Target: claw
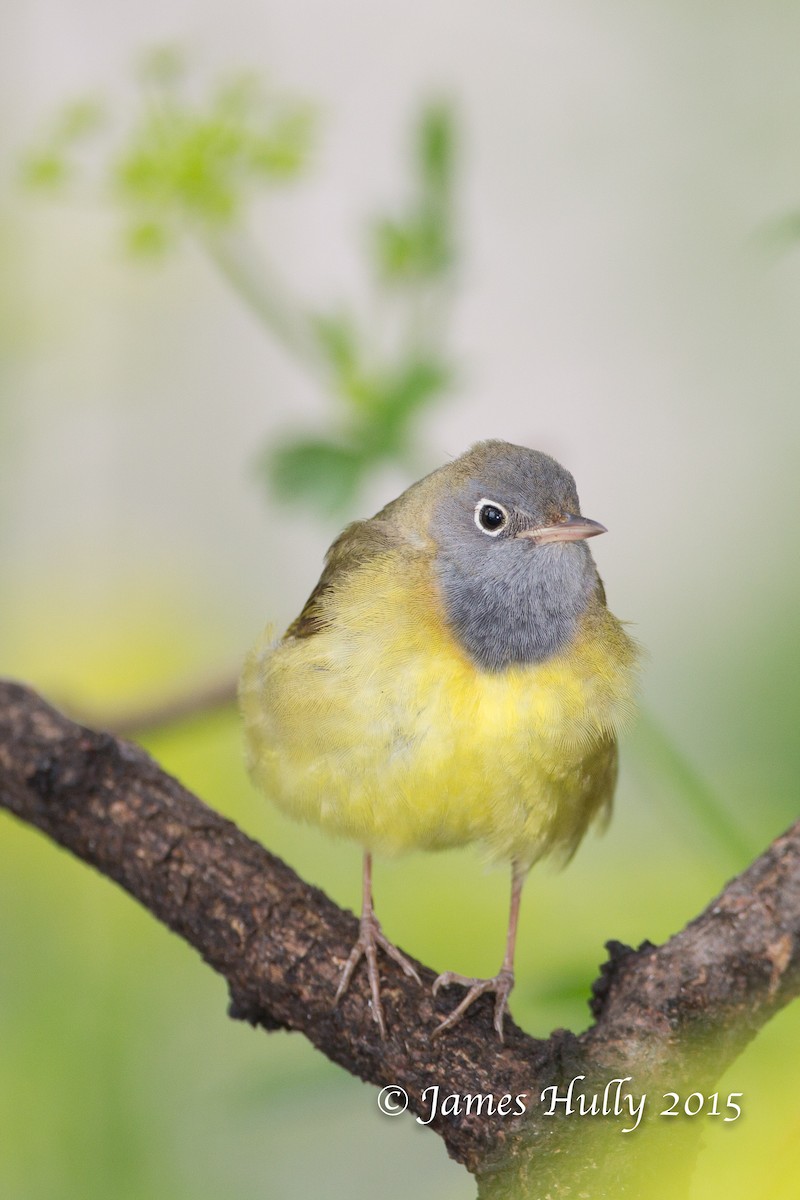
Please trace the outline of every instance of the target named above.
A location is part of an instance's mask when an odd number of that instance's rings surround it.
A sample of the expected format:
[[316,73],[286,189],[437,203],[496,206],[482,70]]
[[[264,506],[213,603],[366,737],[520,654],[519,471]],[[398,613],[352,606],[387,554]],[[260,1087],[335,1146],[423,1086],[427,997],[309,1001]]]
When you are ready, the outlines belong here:
[[416,969],[407,957],[392,943],[386,938],[374,913],[370,911],[361,916],[359,937],[352,949],[342,973],[334,1001],[335,1006],[348,989],[356,968],[362,957],[366,958],[373,1017],[379,1027],[381,1038],[385,1041],[387,1034],[385,1020],[380,995],[380,980],[377,961],[377,952],[378,946],[400,966],[406,975],[412,978],[421,986],[421,979]]
[[455,1009],[437,1026],[432,1035],[436,1037],[455,1026],[462,1018],[467,1010],[478,997],[489,992],[495,993],[494,1026],[501,1042],[503,1041],[503,1019],[508,1007],[508,998],[514,985],[514,974],[510,970],[502,969],[497,976],[487,979],[480,979],[463,976],[454,972],[446,972],[438,976],[433,985],[433,995],[437,994],[440,988],[455,984],[468,988],[467,993]]

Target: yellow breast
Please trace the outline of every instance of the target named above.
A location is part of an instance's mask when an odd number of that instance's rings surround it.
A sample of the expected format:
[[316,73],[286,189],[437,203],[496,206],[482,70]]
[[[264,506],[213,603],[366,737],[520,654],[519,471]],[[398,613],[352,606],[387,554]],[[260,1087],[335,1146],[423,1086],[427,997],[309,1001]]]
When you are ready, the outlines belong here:
[[495,859],[513,859],[527,866],[547,852],[570,857],[594,816],[610,806],[616,771],[615,731],[630,703],[636,646],[601,602],[590,608],[569,651],[538,665],[491,673],[479,671],[459,648],[442,621],[439,597],[426,559],[388,552],[351,574],[325,598],[324,626],[311,636],[258,645],[247,659],[240,692],[253,780],[287,813],[384,852],[482,842]]

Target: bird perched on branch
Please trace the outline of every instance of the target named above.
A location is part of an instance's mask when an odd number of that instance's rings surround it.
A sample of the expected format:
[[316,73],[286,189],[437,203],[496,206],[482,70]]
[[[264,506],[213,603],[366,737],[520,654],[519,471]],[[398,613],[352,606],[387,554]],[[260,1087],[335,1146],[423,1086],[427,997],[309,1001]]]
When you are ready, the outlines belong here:
[[511,902],[505,955],[498,975],[485,981],[445,972],[433,989],[458,984],[467,992],[435,1032],[451,1028],[480,994],[495,993],[495,1026],[500,1037],[514,977],[514,951],[522,885],[531,866],[545,854],[569,860],[593,820],[609,815],[617,770],[616,729],[630,707],[636,647],[610,610],[586,540],[606,530],[581,514],[573,477],[548,455],[500,441],[485,441],[416,483],[372,518],[349,525],[330,548],[320,580],[299,616],[277,643],[265,637],[246,660],[240,692],[250,771],[257,785],[286,813],[357,841],[364,849],[361,932],[342,973],[336,1000],[345,992],[362,957],[366,960],[374,1018],[386,1036],[378,973],[379,948],[418,980],[414,965],[384,936],[373,909],[371,876],[372,854],[480,843],[491,858],[511,865]]

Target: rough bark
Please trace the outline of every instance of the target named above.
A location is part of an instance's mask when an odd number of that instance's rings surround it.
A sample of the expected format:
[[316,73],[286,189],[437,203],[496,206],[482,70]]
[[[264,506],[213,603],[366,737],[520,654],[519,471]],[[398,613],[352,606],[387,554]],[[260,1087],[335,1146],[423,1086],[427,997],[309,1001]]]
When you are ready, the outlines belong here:
[[[558,1029],[546,1040],[531,1039],[509,1021],[502,1047],[493,1032],[489,997],[448,1035],[431,1040],[432,1028],[449,1005],[446,995],[434,1001],[430,989],[435,973],[420,964],[422,990],[389,961],[382,962],[382,990],[390,1037],[383,1043],[371,1016],[364,972],[359,972],[338,1008],[331,1005],[340,971],[357,934],[357,921],[163,772],[140,747],[74,724],[22,685],[0,682],[0,804],[120,884],[164,923],[191,944],[228,983],[231,1015],[264,1027],[298,1030],[341,1067],[381,1088],[396,1085],[406,1092],[411,1110],[428,1121],[436,1087],[440,1110],[429,1126],[442,1136],[450,1153],[478,1177],[481,1200],[509,1197],[660,1195],[663,1153],[671,1153],[670,1198],[680,1194],[675,1172],[687,1174],[699,1124],[659,1118],[662,1092],[705,1092],[766,1020],[800,990],[800,821],[779,838],[690,924],[660,947],[647,944],[635,950],[609,942],[610,955],[594,988],[594,1026],[580,1037]],[[575,1078],[575,1094],[600,1095],[611,1079],[630,1076],[623,1088],[648,1097],[644,1119],[634,1134],[621,1134],[624,1118],[546,1113],[542,1090],[555,1085],[561,1095]],[[478,1111],[441,1112],[444,1096],[522,1096],[525,1114]]]

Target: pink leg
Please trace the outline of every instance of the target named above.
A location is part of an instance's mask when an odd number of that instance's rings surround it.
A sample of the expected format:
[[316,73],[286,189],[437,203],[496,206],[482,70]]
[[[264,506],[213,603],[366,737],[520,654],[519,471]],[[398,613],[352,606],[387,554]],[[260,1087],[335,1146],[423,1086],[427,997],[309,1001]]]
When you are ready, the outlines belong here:
[[455,984],[469,988],[466,995],[455,1009],[439,1025],[434,1032],[434,1037],[458,1024],[470,1005],[481,995],[491,991],[496,994],[494,1021],[495,1028],[501,1041],[503,1040],[503,1017],[508,1008],[508,998],[514,985],[514,959],[521,893],[527,872],[517,868],[516,864],[512,864],[512,882],[510,910],[505,953],[501,969],[495,977],[488,979],[479,979],[460,975],[454,972],[446,972],[438,976],[433,985],[434,996],[440,988]]
[[382,1039],[386,1037],[386,1026],[380,996],[380,985],[377,961],[377,948],[379,947],[402,968],[406,975],[413,977],[421,986],[421,980],[415,967],[398,948],[385,937],[373,910],[371,875],[371,854],[365,851],[363,863],[363,895],[359,937],[352,950],[344,967],[334,1002],[336,1005],[348,988],[358,963],[363,956],[366,960],[372,1003],[373,1016],[380,1029]]

